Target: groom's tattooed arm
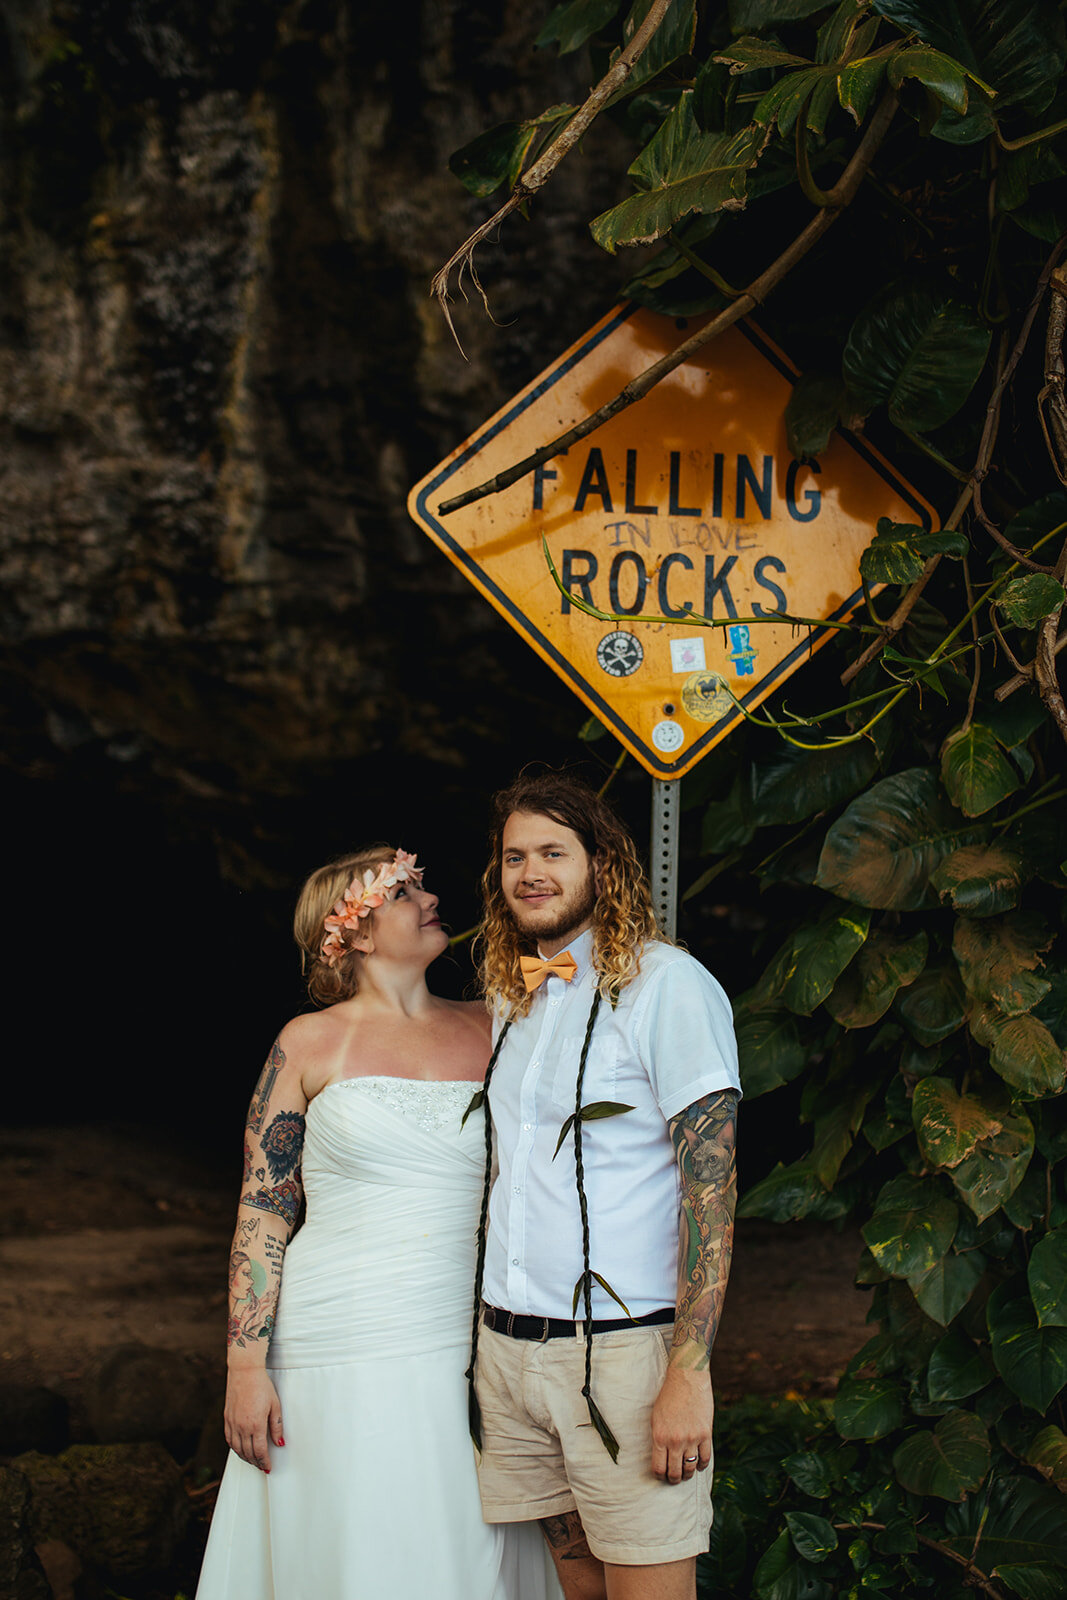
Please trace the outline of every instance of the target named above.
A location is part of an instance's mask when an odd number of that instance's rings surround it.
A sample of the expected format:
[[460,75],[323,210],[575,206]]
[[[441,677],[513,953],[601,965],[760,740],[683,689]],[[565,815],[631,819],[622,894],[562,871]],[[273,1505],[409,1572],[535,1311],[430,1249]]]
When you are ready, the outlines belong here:
[[719,1323],[731,1263],[736,1192],[735,1142],[737,1094],[731,1088],[703,1097],[670,1121],[670,1132],[681,1176],[681,1198],[677,1312],[671,1355],[671,1366],[692,1370],[706,1370]]
[[258,1363],[265,1359],[279,1297],[284,1254],[302,1203],[301,1161],[304,1141],[306,1101],[298,1074],[287,1064],[285,1050],[276,1042],[260,1077],[248,1114],[244,1148],[243,1186],[230,1262],[230,1310],[227,1339],[231,1350],[247,1350]]

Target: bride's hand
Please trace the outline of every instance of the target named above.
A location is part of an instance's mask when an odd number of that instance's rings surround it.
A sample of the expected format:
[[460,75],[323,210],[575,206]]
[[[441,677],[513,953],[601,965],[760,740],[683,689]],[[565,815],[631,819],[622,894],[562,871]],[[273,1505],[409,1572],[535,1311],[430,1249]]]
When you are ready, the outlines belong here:
[[264,1367],[249,1368],[231,1368],[228,1373],[224,1418],[225,1437],[230,1448],[243,1459],[266,1473],[271,1471],[268,1443],[283,1446],[281,1407],[274,1385]]

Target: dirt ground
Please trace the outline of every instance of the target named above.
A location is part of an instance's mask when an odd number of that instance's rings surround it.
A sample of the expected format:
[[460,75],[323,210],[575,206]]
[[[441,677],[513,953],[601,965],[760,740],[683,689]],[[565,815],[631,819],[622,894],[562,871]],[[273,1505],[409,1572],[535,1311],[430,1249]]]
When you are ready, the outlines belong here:
[[[136,1129],[20,1129],[0,1134],[0,1162],[7,1199],[0,1218],[0,1382],[43,1384],[75,1398],[79,1379],[95,1355],[108,1346],[133,1342],[184,1352],[221,1388],[224,1376],[225,1273],[238,1178],[203,1161],[156,1150]],[[858,1234],[807,1224],[780,1225],[753,1221],[739,1223],[732,1278],[715,1357],[715,1383],[720,1402],[750,1394],[831,1394],[846,1362],[868,1336],[864,1324],[869,1298],[851,1283],[861,1246]]]

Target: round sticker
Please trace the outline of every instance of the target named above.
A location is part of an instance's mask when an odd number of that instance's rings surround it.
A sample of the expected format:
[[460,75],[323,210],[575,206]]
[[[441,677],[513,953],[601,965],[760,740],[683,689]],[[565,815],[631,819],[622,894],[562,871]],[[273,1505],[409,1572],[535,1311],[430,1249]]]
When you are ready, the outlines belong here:
[[611,676],[619,678],[631,675],[643,664],[644,650],[638,638],[631,633],[619,629],[604,636],[597,646],[597,660],[602,669]]
[[715,672],[699,671],[690,675],[682,685],[681,696],[683,706],[688,715],[695,721],[709,723],[718,721],[733,708],[733,702],[721,679]]
[[666,753],[677,750],[684,742],[684,731],[680,724],[672,720],[663,720],[654,725],[651,736],[654,746],[659,750]]

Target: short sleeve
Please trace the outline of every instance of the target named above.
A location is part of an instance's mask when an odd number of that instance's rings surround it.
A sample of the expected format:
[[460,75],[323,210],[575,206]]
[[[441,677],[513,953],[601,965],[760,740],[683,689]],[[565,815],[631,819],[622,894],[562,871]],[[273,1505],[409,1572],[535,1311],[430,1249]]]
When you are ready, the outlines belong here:
[[655,970],[648,973],[632,1017],[633,1045],[648,1075],[656,1101],[664,1118],[670,1120],[687,1106],[715,1091],[731,1088],[741,1093],[731,1004],[720,984],[700,963],[683,951],[664,951]]

